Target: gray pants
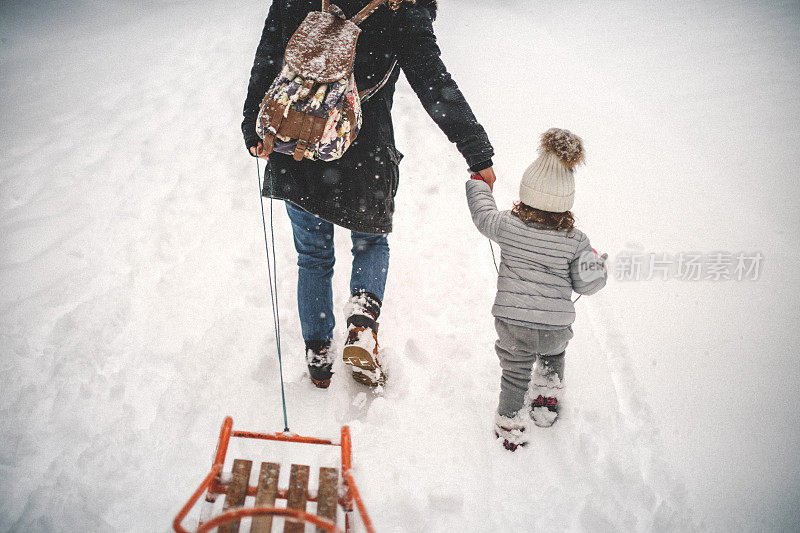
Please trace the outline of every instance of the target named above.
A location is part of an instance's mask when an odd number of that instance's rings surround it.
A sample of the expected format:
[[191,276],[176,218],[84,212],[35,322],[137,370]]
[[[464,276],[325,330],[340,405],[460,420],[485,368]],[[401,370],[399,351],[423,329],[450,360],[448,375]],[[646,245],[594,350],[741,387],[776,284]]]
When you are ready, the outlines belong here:
[[529,328],[508,323],[495,318],[495,325],[498,336],[495,346],[502,370],[501,388],[498,412],[503,416],[512,417],[523,407],[525,397],[531,378],[534,364],[539,357],[538,372],[544,375],[557,375],[559,380],[563,381],[565,349],[573,335],[571,327],[557,330],[545,330]]

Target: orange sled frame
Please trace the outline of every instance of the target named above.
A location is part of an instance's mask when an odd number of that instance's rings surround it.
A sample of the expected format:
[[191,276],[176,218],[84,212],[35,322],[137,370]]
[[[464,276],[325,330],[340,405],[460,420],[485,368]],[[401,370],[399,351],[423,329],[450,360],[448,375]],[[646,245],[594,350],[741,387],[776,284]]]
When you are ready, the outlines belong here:
[[[365,507],[352,474],[351,443],[349,428],[343,425],[341,432],[341,441],[337,443],[330,440],[299,436],[287,433],[279,433],[267,434],[233,430],[233,419],[226,416],[221,429],[215,458],[210,472],[180,511],[173,521],[173,528],[178,533],[189,533],[181,524],[202,495],[206,490],[206,501],[214,503],[218,495],[227,494],[227,484],[221,481],[220,477],[225,461],[230,438],[234,437],[284,442],[336,446],[341,447],[341,470],[343,486],[338,502],[345,512],[345,529],[347,533],[351,531],[350,516],[355,504],[363,525],[368,533],[376,533]],[[201,519],[196,533],[203,533],[227,524],[235,524],[231,530],[238,531],[238,522],[245,517],[275,516],[286,517],[288,526],[291,522],[298,524],[311,523],[319,530],[334,533],[343,533],[337,524],[325,518],[298,509],[271,507],[238,507],[225,510],[205,523]],[[256,496],[258,488],[245,483],[246,490],[243,496]],[[276,498],[288,500],[288,490],[277,490]],[[310,496],[307,501],[317,502],[317,497]]]

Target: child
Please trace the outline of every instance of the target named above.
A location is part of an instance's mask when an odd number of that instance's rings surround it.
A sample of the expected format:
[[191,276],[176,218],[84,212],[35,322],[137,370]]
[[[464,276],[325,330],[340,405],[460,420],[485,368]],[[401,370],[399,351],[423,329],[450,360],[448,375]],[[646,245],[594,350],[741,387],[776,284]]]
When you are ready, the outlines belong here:
[[564,386],[564,363],[565,349],[573,334],[571,326],[575,319],[572,292],[588,295],[598,291],[606,284],[605,254],[601,257],[591,248],[588,238],[574,227],[574,215],[570,212],[574,199],[574,168],[584,161],[582,140],[567,130],[551,129],[543,134],[538,158],[524,173],[520,187],[520,200],[511,211],[498,211],[489,185],[476,175],[466,185],[468,202],[474,223],[482,234],[499,244],[501,251],[497,294],[492,311],[498,336],[495,346],[502,369],[500,400],[495,422],[495,434],[511,452],[527,443],[525,422],[530,416],[537,426],[548,427],[555,422]]

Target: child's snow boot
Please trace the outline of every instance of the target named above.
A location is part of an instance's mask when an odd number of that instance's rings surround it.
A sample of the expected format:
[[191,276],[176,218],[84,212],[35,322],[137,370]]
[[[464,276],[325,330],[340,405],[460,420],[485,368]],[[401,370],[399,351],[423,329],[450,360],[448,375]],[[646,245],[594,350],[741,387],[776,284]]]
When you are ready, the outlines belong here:
[[343,353],[344,362],[351,367],[353,379],[357,382],[372,387],[376,387],[385,383],[386,377],[379,361],[379,347],[377,338],[378,326],[377,319],[380,313],[381,301],[373,295],[362,291],[351,297],[346,308],[348,330],[348,334]]
[[520,420],[519,415],[511,418],[496,413],[495,420],[495,436],[499,439],[503,439],[503,444],[504,448],[512,452],[517,450],[518,447],[524,447],[527,443],[527,439],[525,434],[526,430],[525,424]]
[[529,393],[532,400],[531,411],[531,417],[536,425],[540,427],[549,427],[554,424],[558,416],[561,401],[564,394],[564,383],[563,379],[564,359],[565,353],[551,356],[539,356],[533,370]]
[[309,374],[314,385],[319,388],[326,389],[330,386],[331,379],[333,374],[332,369],[333,362],[331,353],[331,341],[305,341],[306,357]]

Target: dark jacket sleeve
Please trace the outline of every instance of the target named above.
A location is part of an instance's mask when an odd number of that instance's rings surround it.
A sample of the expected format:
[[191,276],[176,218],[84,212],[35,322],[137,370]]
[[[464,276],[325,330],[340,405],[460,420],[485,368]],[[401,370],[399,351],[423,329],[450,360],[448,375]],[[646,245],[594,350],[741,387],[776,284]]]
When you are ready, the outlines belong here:
[[255,124],[260,104],[266,92],[276,77],[280,74],[285,48],[282,36],[281,15],[281,0],[273,0],[256,53],[254,62],[251,72],[247,95],[243,110],[242,131],[247,148],[255,146],[260,140],[255,130]]
[[456,83],[448,72],[440,57],[441,53],[436,41],[430,13],[426,7],[406,5],[396,13],[393,30],[394,48],[398,61],[410,84],[428,113],[447,136],[449,140],[455,144],[473,171],[478,171],[491,166],[491,158],[494,152],[484,129],[478,122]]

